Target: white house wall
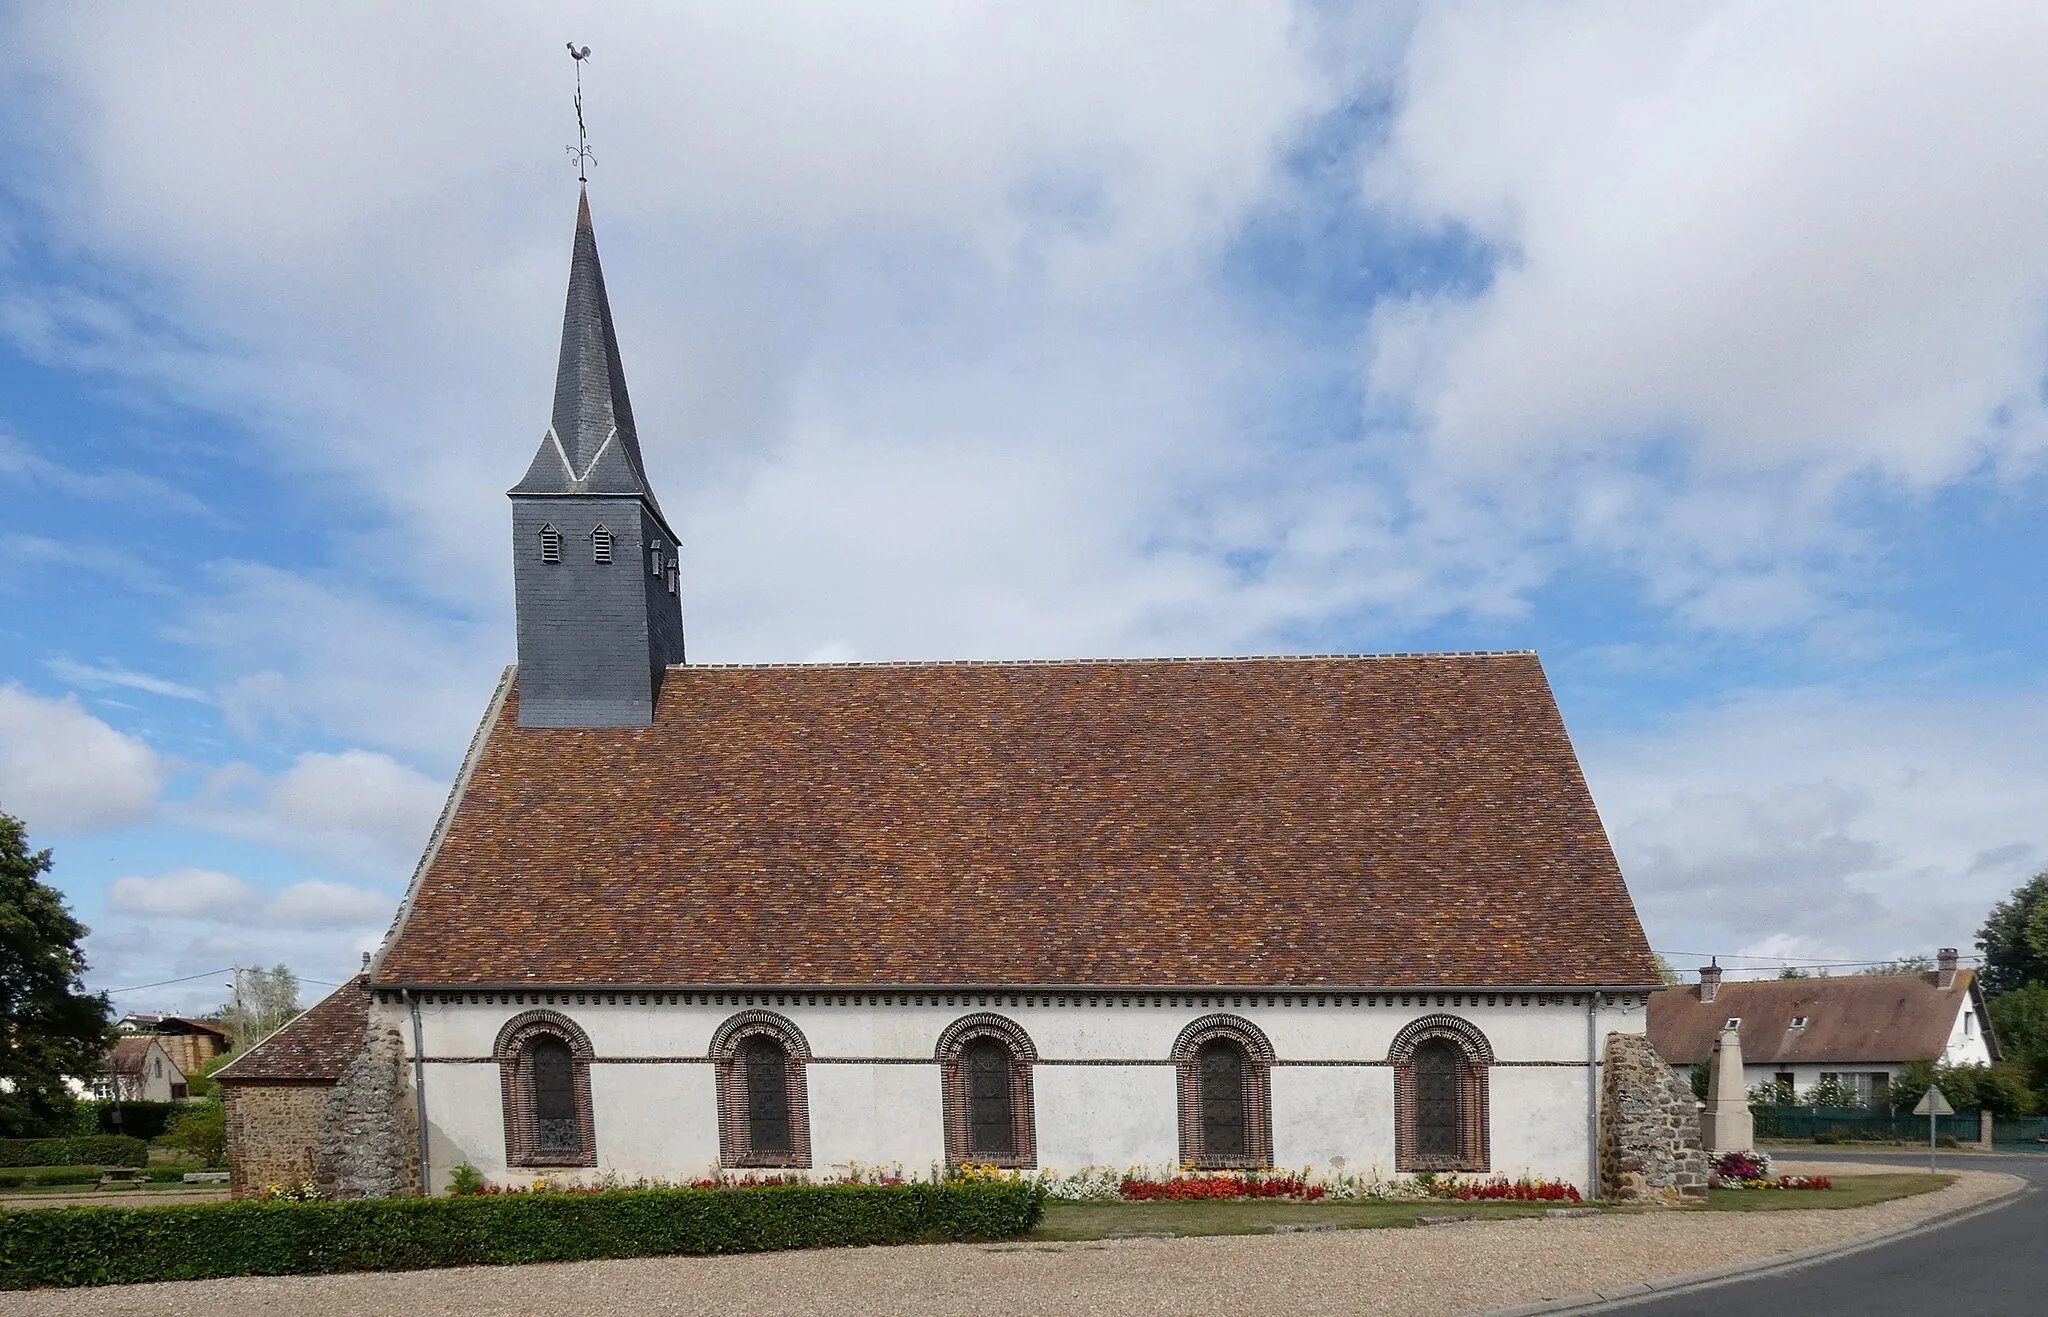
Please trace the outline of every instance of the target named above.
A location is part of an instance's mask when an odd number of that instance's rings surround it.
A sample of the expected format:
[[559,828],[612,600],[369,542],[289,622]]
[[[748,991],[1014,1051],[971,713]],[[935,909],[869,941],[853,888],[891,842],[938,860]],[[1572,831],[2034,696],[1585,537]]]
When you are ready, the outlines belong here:
[[[970,1013],[999,1013],[1029,1034],[1041,1062],[1032,1071],[1038,1166],[1171,1166],[1179,1152],[1175,1069],[1167,1061],[1181,1029],[1202,1017],[1227,1012],[1263,1030],[1278,1058],[1271,1072],[1273,1159],[1276,1166],[1394,1170],[1394,1070],[1384,1062],[1397,1033],[1415,1019],[1444,1013],[1464,1019],[1487,1037],[1497,1062],[1489,1075],[1491,1167],[1504,1175],[1534,1174],[1584,1185],[1588,1176],[1589,1052],[1611,1031],[1642,1033],[1646,1020],[1641,993],[1601,1007],[1589,1035],[1587,998],[1566,993],[1460,994],[881,994],[700,994],[428,994],[420,1007],[430,1148],[437,1185],[445,1186],[451,1165],[466,1160],[492,1179],[518,1181],[535,1173],[507,1167],[496,1039],[505,1022],[536,1008],[562,1013],[587,1033],[596,1058],[589,1071],[599,1171],[678,1180],[707,1174],[719,1159],[714,1068],[704,1063],[716,1028],[739,1011],[762,1008],[786,1017],[802,1032],[813,1058],[806,1075],[814,1172],[826,1174],[853,1161],[923,1173],[945,1157],[937,1041],[945,1027]],[[411,1044],[410,1019],[394,993],[377,1007]]]

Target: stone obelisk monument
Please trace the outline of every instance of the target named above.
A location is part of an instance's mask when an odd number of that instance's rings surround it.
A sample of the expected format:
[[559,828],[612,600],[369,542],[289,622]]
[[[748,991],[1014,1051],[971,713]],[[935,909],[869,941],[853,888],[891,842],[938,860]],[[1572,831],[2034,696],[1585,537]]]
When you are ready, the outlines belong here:
[[1748,1104],[1739,1032],[1735,1029],[1723,1029],[1712,1053],[1707,1107],[1701,1118],[1701,1139],[1707,1153],[1716,1158],[1730,1151],[1749,1151],[1754,1147],[1753,1120]]

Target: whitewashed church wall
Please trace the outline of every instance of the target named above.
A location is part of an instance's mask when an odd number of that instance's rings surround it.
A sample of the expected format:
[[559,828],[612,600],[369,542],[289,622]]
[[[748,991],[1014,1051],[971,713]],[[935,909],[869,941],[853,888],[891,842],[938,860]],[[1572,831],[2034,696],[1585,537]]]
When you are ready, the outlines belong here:
[[715,1081],[711,1067],[700,1065],[634,1064],[590,1067],[590,1089],[599,1171],[612,1171],[629,1180],[643,1176],[682,1180],[713,1174],[719,1160]]
[[1039,1165],[1070,1171],[1086,1166],[1171,1166],[1179,1159],[1176,1072],[1169,1066],[1039,1066],[1032,1075]]
[[[934,1162],[944,1163],[943,1115],[937,1065],[811,1065],[806,1071],[814,1167],[823,1173],[852,1164],[886,1168],[899,1164],[908,1176],[924,1176]],[[704,1072],[708,1081],[711,1071],[708,1067],[689,1067]],[[712,1124],[715,1137],[715,1108]]]
[[1491,1160],[1494,1172],[1511,1178],[1528,1173],[1585,1187],[1589,1167],[1587,1071],[1574,1067],[1498,1067],[1490,1074]]
[[1272,1111],[1272,1153],[1275,1166],[1298,1169],[1307,1164],[1327,1173],[1342,1157],[1345,1169],[1360,1174],[1376,1169],[1383,1178],[1393,1176],[1395,1137],[1394,1076],[1392,1068],[1274,1067],[1270,1076]]
[[[1494,1166],[1581,1182],[1586,1178],[1588,1011],[1565,996],[1485,1006],[1482,995],[1438,1006],[1438,994],[1379,995],[1380,1005],[1349,1005],[1350,995],[1325,994],[1325,1005],[1266,1005],[1264,995],[1180,995],[1181,1005],[1122,1004],[1130,995],[1098,993],[1096,1006],[1044,1004],[1059,997],[987,994],[925,995],[922,1005],[836,1004],[838,997],[756,993],[754,1007],[783,1015],[802,1032],[817,1063],[806,1067],[814,1167],[823,1173],[851,1161],[923,1173],[944,1151],[937,1040],[948,1024],[984,1011],[1001,1015],[1027,1032],[1041,1060],[1109,1063],[1036,1066],[1033,1075],[1039,1165],[1072,1170],[1084,1165],[1168,1165],[1179,1157],[1175,1070],[1163,1064],[1183,1027],[1222,1012],[1250,1020],[1267,1035],[1281,1061],[1339,1062],[1324,1066],[1277,1065],[1271,1073],[1275,1163],[1328,1168],[1337,1156],[1359,1170],[1393,1165],[1393,1074],[1383,1063],[1399,1029],[1423,1015],[1460,1016],[1485,1034],[1498,1061],[1564,1063],[1540,1067],[1499,1065],[1491,1072]],[[638,994],[538,1002],[458,1003],[429,994],[420,1011],[428,1073],[429,1121],[474,1165],[496,1180],[523,1176],[506,1170],[498,1070],[489,1060],[503,1024],[537,1006],[574,1020],[599,1058],[590,1071],[600,1167],[626,1176],[695,1177],[717,1161],[715,1073],[704,1061],[718,1025],[749,1007],[726,993],[727,1003],[639,1004]],[[1646,1012],[1633,999],[1627,1007],[1603,1007],[1592,1036],[1601,1043],[1609,1030],[1641,1032]],[[381,1009],[411,1037],[404,1006],[386,1004]],[[877,1065],[866,1057],[912,1062]]]

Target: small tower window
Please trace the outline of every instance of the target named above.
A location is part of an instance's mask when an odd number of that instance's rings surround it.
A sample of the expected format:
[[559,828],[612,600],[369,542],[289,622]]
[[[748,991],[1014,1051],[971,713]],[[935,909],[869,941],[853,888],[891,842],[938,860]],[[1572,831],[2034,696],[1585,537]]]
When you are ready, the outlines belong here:
[[651,543],[649,550],[649,567],[650,575],[659,578],[663,573],[663,545],[657,540]]
[[668,568],[666,582],[667,592],[673,595],[678,592],[678,583],[679,573],[676,565],[672,563]]
[[605,527],[600,525],[592,531],[592,542],[593,562],[600,565],[610,565],[613,560],[613,534]]
[[550,524],[542,526],[539,532],[539,542],[541,558],[544,563],[559,563],[561,559],[561,544],[562,538],[560,532]]

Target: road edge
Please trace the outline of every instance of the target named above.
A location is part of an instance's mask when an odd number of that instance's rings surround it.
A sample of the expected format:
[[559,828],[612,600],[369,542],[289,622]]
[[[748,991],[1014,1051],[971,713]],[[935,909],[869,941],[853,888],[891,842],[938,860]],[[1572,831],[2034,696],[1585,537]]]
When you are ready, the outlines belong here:
[[1679,1276],[1659,1278],[1586,1294],[1487,1310],[1472,1317],[1548,1317],[1552,1314],[1597,1312],[1617,1309],[1644,1301],[1792,1271],[1867,1250],[1913,1234],[1944,1228],[2004,1207],[2034,1188],[2022,1177],[2006,1175],[2014,1182],[2001,1192],[1918,1220],[1830,1243]]

